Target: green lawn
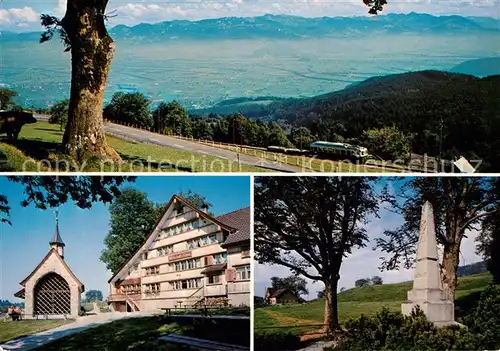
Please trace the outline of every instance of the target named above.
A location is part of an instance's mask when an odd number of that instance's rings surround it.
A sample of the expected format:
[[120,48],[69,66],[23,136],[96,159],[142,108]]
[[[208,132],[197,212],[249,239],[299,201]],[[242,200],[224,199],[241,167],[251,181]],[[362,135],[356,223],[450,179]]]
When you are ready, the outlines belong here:
[[144,318],[133,318],[114,321],[110,323],[91,328],[79,333],[65,337],[38,348],[37,351],[102,350],[182,350],[179,346],[167,344],[157,339],[160,335],[169,333],[184,334],[184,328],[174,323],[166,324],[161,317],[146,317]]
[[145,351],[150,350],[187,350],[176,345],[157,340],[160,336],[173,333],[188,336],[235,344],[248,345],[250,328],[249,321],[237,321],[231,320],[214,322],[209,320],[194,321],[185,318],[174,321],[175,317],[157,316],[152,317],[130,318],[115,321],[89,329],[79,333],[61,338],[37,349],[37,351],[69,351],[92,350],[114,350],[118,351],[127,350]]
[[6,321],[1,320],[0,323],[0,343],[3,343],[9,340],[23,336],[28,335],[34,334],[39,332],[51,329],[56,328],[62,325],[73,322],[73,320],[25,320],[13,322],[14,321]]
[[[237,162],[203,154],[167,147],[139,143],[128,141],[114,137],[107,136],[108,143],[120,154],[124,162],[117,164],[106,164],[102,167],[102,171],[115,172],[174,172],[178,171],[187,172],[265,172],[269,170],[243,163],[239,169]],[[50,171],[63,170],[68,167],[64,157],[58,150],[63,134],[58,125],[54,125],[40,121],[34,124],[24,126],[15,147],[4,142],[5,139],[0,139],[0,149],[4,151],[12,171]],[[91,172],[101,171],[101,167],[98,162],[90,160],[83,170]],[[82,171],[81,165],[69,164],[69,168],[73,171]],[[46,163],[36,162],[41,160],[51,160]]]
[[[341,323],[351,318],[359,317],[362,313],[369,316],[374,315],[384,307],[392,311],[401,311],[401,305],[406,299],[407,293],[411,288],[412,282],[405,282],[396,284],[387,284],[350,289],[338,294],[338,300],[339,318]],[[324,299],[319,299],[304,304],[273,306],[255,309],[254,322],[256,330],[266,328],[264,327],[322,324],[324,313]],[[455,309],[458,318],[472,308],[480,293],[491,281],[491,276],[488,272],[459,278],[456,294]],[[302,327],[294,330],[302,332],[318,329],[318,327]]]

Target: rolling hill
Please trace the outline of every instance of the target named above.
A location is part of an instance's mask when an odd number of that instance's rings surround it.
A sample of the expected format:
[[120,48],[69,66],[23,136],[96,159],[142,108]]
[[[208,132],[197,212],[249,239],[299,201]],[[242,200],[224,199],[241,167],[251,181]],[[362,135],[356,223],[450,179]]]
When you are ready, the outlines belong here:
[[[393,14],[373,16],[345,17],[328,17],[308,18],[285,15],[266,15],[254,17],[228,17],[212,19],[205,19],[196,21],[180,20],[167,21],[153,24],[143,23],[134,26],[118,25],[110,29],[110,33],[116,40],[126,40],[139,42],[159,42],[167,40],[196,39],[235,39],[250,38],[287,39],[329,37],[365,36],[369,31],[370,35],[419,33],[424,34],[498,32],[499,28],[494,25],[498,20],[486,17],[436,16],[412,12],[407,14]],[[1,37],[3,41],[39,40],[39,33],[25,33],[20,35],[3,31]]]
[[[411,288],[412,282],[402,282],[404,283],[368,286],[350,289],[338,294],[339,319],[341,323],[350,318],[356,318],[362,314],[373,315],[385,307],[392,311],[401,311],[401,304],[407,299],[407,293]],[[318,299],[302,304],[274,306],[255,309],[255,326],[257,330],[267,327],[280,325],[285,326],[302,326],[299,331],[305,332],[319,328],[310,325],[323,323],[324,309],[324,299]],[[491,276],[488,272],[464,277],[459,277],[455,303],[455,311],[458,318],[468,312],[475,304],[480,294],[491,281]]]
[[494,75],[500,75],[500,57],[493,57],[491,58],[484,58],[466,61],[450,69],[450,72],[458,73],[467,74],[473,75],[479,77],[484,77]]
[[[463,156],[472,160],[482,160],[481,171],[500,171],[500,147],[497,132],[500,128],[500,101],[498,91],[500,84],[500,75],[480,78],[474,76],[440,71],[419,71],[399,74],[374,77],[341,90],[311,98],[289,99],[267,103],[249,101],[245,104],[232,105],[234,109],[248,117],[257,119],[279,121],[283,124],[305,126],[321,140],[331,140],[332,135],[339,135],[344,138],[358,140],[365,130],[387,126],[395,126],[408,135],[412,135],[412,148],[414,153],[438,156],[441,150],[443,158],[452,159]],[[203,112],[218,112],[220,105]],[[231,110],[231,105],[222,106],[226,111]]]

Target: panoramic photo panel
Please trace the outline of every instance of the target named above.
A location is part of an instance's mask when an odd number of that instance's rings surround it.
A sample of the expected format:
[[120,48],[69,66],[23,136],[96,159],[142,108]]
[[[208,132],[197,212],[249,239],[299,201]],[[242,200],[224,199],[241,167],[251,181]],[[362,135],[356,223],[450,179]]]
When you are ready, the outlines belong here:
[[41,177],[0,177],[0,209],[2,253],[0,260],[0,350],[149,350],[180,350],[193,349],[230,350],[250,350],[251,250],[250,177],[135,177],[45,176]]
[[0,80],[0,171],[49,171],[282,172],[500,172],[499,129],[500,24],[497,1],[380,0],[271,2],[264,0],[197,3],[190,1],[109,1],[45,0],[3,1],[1,42],[2,72]]
[[500,197],[500,178],[476,177],[329,177],[321,176],[281,177],[255,177],[254,194],[254,255],[255,259],[254,294],[254,351],[277,350],[495,350],[500,348]]

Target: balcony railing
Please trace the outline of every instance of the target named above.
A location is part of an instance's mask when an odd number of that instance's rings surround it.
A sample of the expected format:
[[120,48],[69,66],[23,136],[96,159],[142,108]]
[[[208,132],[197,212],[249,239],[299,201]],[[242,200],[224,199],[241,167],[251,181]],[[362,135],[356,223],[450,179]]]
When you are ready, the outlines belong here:
[[228,289],[228,293],[249,293],[250,291],[250,282],[235,282],[233,283],[229,283],[228,286],[227,291]]
[[205,297],[216,296],[223,296],[227,295],[227,285],[223,284],[220,284],[216,285],[206,285],[204,289],[204,295]]
[[140,293],[138,294],[112,294],[108,296],[108,300],[109,302],[120,301],[125,301],[129,299],[135,300],[140,299],[141,295]]

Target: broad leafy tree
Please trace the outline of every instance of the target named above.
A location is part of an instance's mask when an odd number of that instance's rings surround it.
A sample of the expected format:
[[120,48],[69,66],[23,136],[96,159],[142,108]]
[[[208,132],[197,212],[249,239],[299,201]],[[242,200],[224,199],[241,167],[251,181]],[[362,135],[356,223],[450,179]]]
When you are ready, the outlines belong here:
[[85,293],[85,298],[87,302],[103,301],[103,296],[102,291],[98,290],[90,290]]
[[177,135],[181,135],[187,137],[191,136],[192,134],[191,122],[185,109],[182,107],[178,101],[174,100],[174,101],[167,103],[162,102],[153,113],[153,121],[154,129],[159,132],[170,132]]
[[[9,176],[7,180],[21,184],[24,190],[25,197],[21,204],[24,208],[32,204],[37,208],[44,210],[51,208],[57,207],[68,202],[72,202],[80,208],[85,209],[91,208],[93,203],[97,202],[106,203],[111,203],[115,197],[121,194],[119,186],[126,182],[135,181],[136,177],[126,176],[106,176],[102,177],[94,176],[66,176],[62,177],[44,176]],[[11,224],[10,219],[10,205],[6,196],[0,194],[0,221]]]
[[293,143],[296,148],[303,149],[307,149],[311,146],[310,145],[314,140],[314,138],[311,133],[310,130],[305,127],[295,127],[297,128],[293,128],[291,132],[289,137],[291,142]]
[[5,110],[9,109],[10,106],[15,105],[13,99],[16,95],[17,97],[17,92],[7,88],[0,88],[0,110]]
[[108,119],[126,123],[129,123],[138,127],[149,128],[152,126],[152,121],[150,109],[150,101],[141,93],[115,93],[109,105],[104,110],[105,117]]
[[364,278],[362,278],[355,281],[355,287],[358,287],[369,286],[371,283],[370,279]]
[[110,224],[110,229],[104,240],[105,248],[102,252],[100,259],[114,275],[119,269],[137,250],[144,242],[146,238],[152,231],[157,221],[163,213],[163,207],[156,205],[148,199],[146,193],[137,190],[133,188],[128,188],[123,190],[119,196],[114,200],[109,209],[111,217]]
[[201,209],[205,207],[208,209],[212,207],[211,203],[207,202],[206,197],[197,193],[196,193],[190,189],[182,192],[181,191],[180,196],[195,206],[196,208]]
[[368,148],[369,152],[383,158],[383,159],[392,161],[401,160],[406,161],[410,159],[411,145],[411,140],[409,136],[402,132],[397,127],[394,126],[390,127],[385,127],[367,130],[363,135],[364,146]]
[[496,284],[500,284],[500,212],[495,215],[490,216],[484,220],[481,232],[477,239],[478,243],[477,253],[482,255],[486,263],[486,267],[493,277],[493,282]]
[[404,218],[404,224],[394,230],[386,230],[383,238],[377,238],[377,247],[390,255],[383,259],[382,268],[390,270],[401,267],[410,268],[415,263],[416,246],[418,239],[421,209],[425,201],[430,201],[434,207],[437,241],[443,246],[442,271],[442,280],[449,288],[450,299],[454,299],[456,286],[461,244],[468,230],[478,230],[485,218],[493,215],[498,216],[500,200],[500,183],[493,178],[479,177],[417,177],[404,180],[402,186],[393,194],[385,192],[386,199],[391,203],[393,210],[402,214]]
[[299,276],[295,275],[291,275],[291,276],[283,278],[277,277],[271,277],[271,288],[276,290],[285,288],[291,290],[298,298],[302,295],[308,295],[309,293],[307,286],[307,281],[303,278]]
[[281,265],[287,267],[294,273],[313,280],[323,282],[325,286],[325,308],[324,323],[326,332],[331,332],[338,327],[337,290],[342,262],[354,249],[364,247],[368,240],[365,225],[370,215],[376,215],[378,211],[378,202],[372,187],[373,178],[354,177],[258,177],[256,181],[254,202],[255,234],[255,257],[260,263]]
[[373,276],[371,279],[371,284],[374,285],[382,285],[383,283],[383,279],[379,276]]
[[53,38],[54,34],[59,34],[66,48],[71,54],[71,83],[68,121],[63,139],[63,151],[78,161],[92,156],[119,161],[121,157],[107,144],[103,127],[102,108],[105,89],[115,48],[115,43],[108,33],[106,26],[106,10],[109,0],[68,0],[65,16],[61,19],[44,13],[41,17],[42,24],[46,29],[41,38],[41,42],[45,42]]
[[59,124],[61,130],[66,126],[68,118],[69,104],[69,99],[65,99],[57,103],[53,106],[51,107],[50,112],[51,116],[49,120],[49,123],[55,124]]

